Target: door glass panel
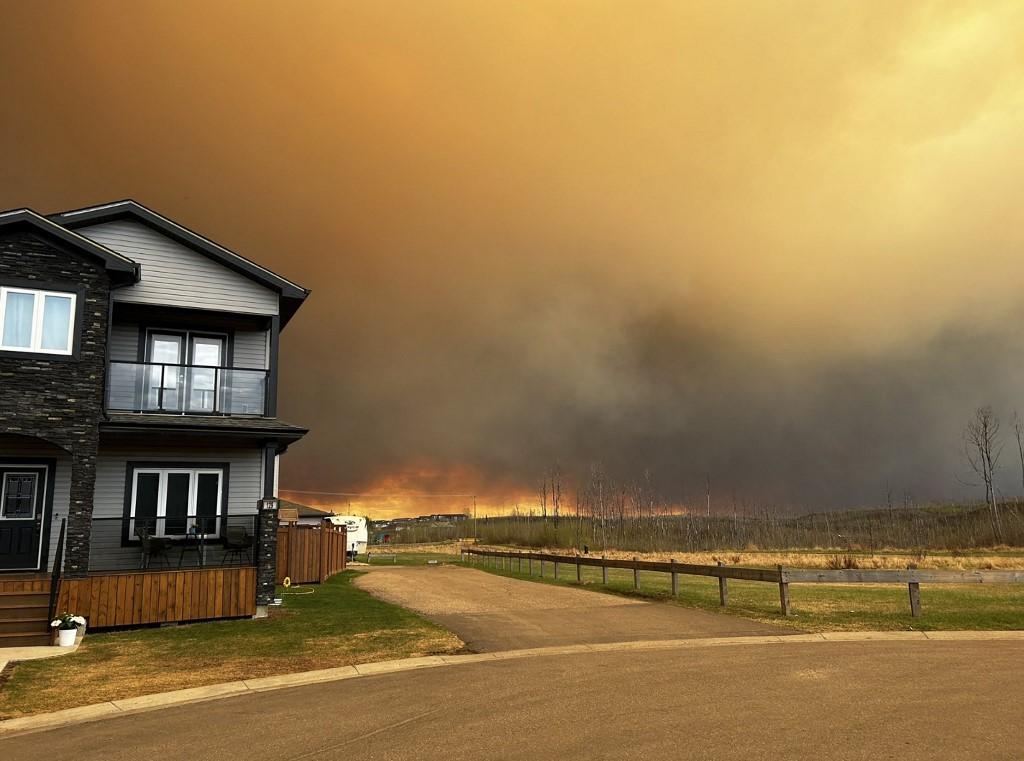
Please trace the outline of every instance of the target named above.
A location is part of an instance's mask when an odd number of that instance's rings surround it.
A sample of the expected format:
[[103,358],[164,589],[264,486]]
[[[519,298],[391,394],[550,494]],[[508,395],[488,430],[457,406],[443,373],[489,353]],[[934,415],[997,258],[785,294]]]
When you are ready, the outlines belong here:
[[212,367],[220,366],[222,357],[223,339],[218,338],[198,337],[192,338],[192,365]]
[[13,473],[4,475],[3,494],[3,500],[0,506],[0,517],[7,519],[32,519],[35,515],[35,502],[37,478],[36,474],[20,474]]
[[180,410],[181,367],[183,342],[181,336],[154,334],[150,337],[149,361],[156,364],[149,367],[147,401],[146,408],[158,410]]
[[192,358],[189,370],[189,411],[209,413],[215,411],[216,404],[218,371],[212,368],[221,366],[223,340],[218,338],[192,337]]
[[71,319],[71,298],[62,296],[46,295],[44,299],[41,344],[43,350],[65,351],[69,349],[69,339]]
[[191,473],[172,472],[167,474],[167,486],[165,515],[166,517],[164,533],[168,535],[185,535],[187,528],[188,509]]
[[12,292],[7,293],[4,306],[4,324],[2,342],[4,347],[25,348],[31,347],[35,295],[30,293]]
[[197,473],[196,511],[197,523],[198,530],[202,533],[215,534],[220,532],[217,518],[219,510],[220,473]]
[[160,473],[138,472],[136,476],[136,486],[134,512],[135,520],[131,532],[134,537],[144,531],[151,534],[157,533],[156,517],[158,508],[159,495]]

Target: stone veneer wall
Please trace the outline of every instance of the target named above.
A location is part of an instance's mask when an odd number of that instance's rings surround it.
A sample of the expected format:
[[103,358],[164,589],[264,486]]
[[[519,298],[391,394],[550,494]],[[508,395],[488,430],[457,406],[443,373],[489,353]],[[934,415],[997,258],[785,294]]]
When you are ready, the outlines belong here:
[[[259,506],[257,548],[257,570],[256,603],[258,608],[264,608],[274,600],[276,577],[276,565],[279,501],[275,498],[265,498],[260,501]],[[264,612],[259,611],[257,616]]]
[[29,233],[0,234],[0,284],[24,285],[29,280],[40,288],[57,290],[69,285],[84,289],[80,323],[76,325],[78,355],[71,357],[40,354],[29,356],[0,351],[0,432],[36,437],[62,447],[71,454],[71,486],[64,569],[68,576],[84,576],[88,568],[89,547],[98,444],[98,423],[102,414],[106,364],[105,359],[110,283],[102,264]]

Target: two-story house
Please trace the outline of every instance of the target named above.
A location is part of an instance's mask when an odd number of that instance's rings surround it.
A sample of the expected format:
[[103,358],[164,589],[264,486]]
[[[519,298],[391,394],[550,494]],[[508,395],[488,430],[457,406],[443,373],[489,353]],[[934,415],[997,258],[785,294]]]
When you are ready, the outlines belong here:
[[279,335],[310,292],[129,199],[44,217],[26,208],[0,214],[0,646],[44,641],[46,617],[56,607],[87,616],[94,625],[122,625],[256,615],[273,597],[277,458],[307,431],[277,419]]

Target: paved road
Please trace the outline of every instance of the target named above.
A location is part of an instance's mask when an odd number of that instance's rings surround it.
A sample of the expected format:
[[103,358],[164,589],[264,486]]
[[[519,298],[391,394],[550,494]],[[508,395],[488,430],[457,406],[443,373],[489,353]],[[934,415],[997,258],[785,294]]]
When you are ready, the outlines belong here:
[[303,759],[422,760],[497,759],[539,761],[550,759],[785,759],[789,761],[833,759],[1020,759],[1024,721],[1024,641],[959,642],[917,641],[718,646],[714,648],[559,655],[476,663],[352,680],[227,699],[0,740],[0,758],[22,761],[125,761],[129,759],[287,761]]
[[477,570],[452,566],[429,566],[421,567],[371,567],[355,584],[386,600],[420,612],[458,635],[472,651],[487,652],[536,647],[632,641],[795,633],[792,629],[766,625],[731,616],[694,610],[663,603],[641,601],[603,593],[513,579]]

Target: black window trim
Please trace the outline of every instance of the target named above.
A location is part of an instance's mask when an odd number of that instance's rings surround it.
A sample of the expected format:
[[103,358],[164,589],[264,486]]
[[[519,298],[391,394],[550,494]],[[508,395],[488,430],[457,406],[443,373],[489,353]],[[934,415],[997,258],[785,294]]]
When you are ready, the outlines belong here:
[[43,351],[31,352],[0,348],[0,358],[16,358],[59,362],[76,361],[80,360],[86,290],[82,284],[63,281],[50,281],[0,277],[0,287],[6,287],[71,294],[75,296],[74,325],[72,332],[72,350],[70,354],[51,353]]
[[[138,539],[129,535],[129,528],[132,518],[132,497],[136,470],[190,469],[209,470],[218,470],[222,472],[220,519],[220,538],[225,537],[229,514],[230,496],[230,463],[219,461],[143,461],[134,460],[126,462],[126,470],[121,533],[121,547],[136,547],[141,544]],[[167,538],[170,543],[181,543],[183,539]]]

